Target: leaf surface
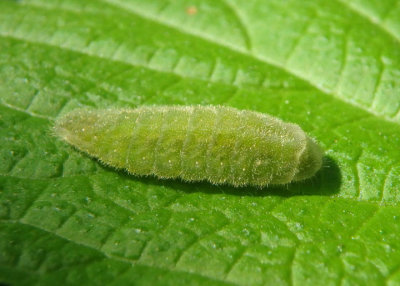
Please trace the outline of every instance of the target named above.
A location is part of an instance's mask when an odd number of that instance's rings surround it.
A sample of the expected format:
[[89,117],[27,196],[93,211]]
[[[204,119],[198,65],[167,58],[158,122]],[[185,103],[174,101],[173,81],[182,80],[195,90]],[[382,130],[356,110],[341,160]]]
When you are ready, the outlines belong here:
[[[400,1],[332,1],[224,0],[218,1],[62,0],[52,1],[38,0],[4,1],[0,6],[0,282],[21,285],[87,284],[188,285],[267,285],[364,284],[375,285],[400,283],[400,199],[399,188],[400,178]],[[313,180],[283,187],[237,189],[230,187],[133,177],[104,166],[63,143],[52,134],[51,128],[56,117],[77,107],[134,107],[148,104],[219,104],[268,113],[299,125],[320,142],[327,154],[324,167]]]

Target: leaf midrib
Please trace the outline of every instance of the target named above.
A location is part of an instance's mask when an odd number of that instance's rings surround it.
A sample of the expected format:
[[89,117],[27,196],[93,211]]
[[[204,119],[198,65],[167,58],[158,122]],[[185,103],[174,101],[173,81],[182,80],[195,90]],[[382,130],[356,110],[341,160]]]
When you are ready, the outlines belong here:
[[[207,34],[201,33],[160,20],[149,13],[143,13],[143,11],[135,10],[130,6],[124,5],[113,0],[101,0],[99,1],[122,11],[130,13],[145,20],[164,26],[177,31],[183,34],[196,37],[215,45],[226,48],[245,57],[248,57],[261,63],[273,66],[283,71],[296,77],[306,83],[310,86],[323,93],[358,109],[365,111],[374,116],[388,122],[399,124],[394,118],[380,114],[369,108],[352,100],[339,96],[334,92],[330,91],[322,86],[316,84],[305,77],[298,72],[289,69],[280,63],[256,54],[250,52],[246,49],[241,48],[226,42],[221,41],[217,38],[208,36]],[[152,68],[147,65],[143,65],[126,62],[107,57],[101,57],[100,55],[89,53],[88,52],[63,46],[59,46],[46,42],[35,41],[29,40],[23,37],[19,37],[9,34],[0,34],[1,37],[7,37],[28,42],[34,44],[42,44],[61,49],[80,53],[85,55],[104,59],[137,67],[141,67],[163,73],[170,73],[185,78],[185,77],[180,74]],[[42,9],[47,9],[65,11],[82,14],[82,12],[72,9],[68,9],[60,7],[51,8],[48,6],[23,2],[23,5],[35,7]],[[366,18],[369,23],[376,24],[367,17],[356,10],[350,8],[342,3],[341,0],[335,0],[341,3],[345,8],[350,10],[365,19]],[[388,33],[381,25],[375,25],[386,34]],[[241,88],[235,85],[228,85],[239,89]],[[208,81],[210,80],[194,78],[200,80]],[[392,33],[388,34],[393,37]],[[194,77],[186,77],[190,79]],[[88,13],[86,10],[84,13]]]
[[[350,105],[367,112],[386,121],[398,124],[397,121],[388,116],[384,116],[375,112],[375,111],[351,100],[346,100],[345,98],[341,97],[325,88],[316,84],[296,71],[289,69],[280,63],[256,54],[252,53],[245,49],[238,47],[226,42],[220,41],[216,37],[211,37],[206,34],[197,32],[189,29],[185,29],[186,25],[181,27],[161,20],[148,13],[142,13],[144,11],[134,10],[132,6],[129,6],[118,3],[114,0],[99,0],[125,12],[127,11],[138,17],[148,20],[160,25],[166,26],[187,35],[195,36],[209,42],[232,50],[232,51],[251,58],[265,64],[277,67],[289,74],[291,74],[312,86],[318,90]],[[369,23],[373,24],[392,38],[394,36],[381,26],[374,22],[363,14],[356,10],[352,9],[348,6],[343,4],[340,0],[336,0],[347,9],[348,9],[365,19],[367,19]],[[251,41],[250,37],[249,41]]]
[[399,35],[396,34],[385,26],[382,24],[385,22],[379,22],[372,18],[371,16],[364,12],[356,6],[343,0],[335,0],[338,2],[342,5],[356,14],[362,18],[366,20],[372,25],[377,27],[391,38],[395,39],[397,43],[400,43],[400,39]]

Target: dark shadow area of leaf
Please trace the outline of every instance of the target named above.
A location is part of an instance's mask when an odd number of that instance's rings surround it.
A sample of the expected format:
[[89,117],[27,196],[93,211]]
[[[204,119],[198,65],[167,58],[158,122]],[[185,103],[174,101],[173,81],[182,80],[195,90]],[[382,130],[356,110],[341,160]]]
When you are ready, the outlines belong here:
[[341,183],[341,173],[339,167],[332,157],[328,156],[325,156],[322,168],[319,170],[315,176],[307,180],[290,184],[285,187],[273,187],[269,189],[265,188],[260,191],[265,192],[269,192],[269,194],[287,197],[291,196],[306,195],[330,196],[338,193],[340,189]]
[[[325,155],[323,166],[314,177],[304,181],[281,186],[270,186],[262,188],[250,187],[241,187],[237,188],[229,185],[216,185],[206,182],[198,182],[194,183],[190,182],[185,182],[178,179],[159,179],[153,176],[145,177],[139,177],[131,175],[123,171],[118,171],[121,176],[129,179],[138,180],[144,183],[152,185],[164,186],[188,193],[199,192],[208,193],[210,194],[221,193],[240,196],[277,196],[286,197],[306,195],[330,196],[339,192],[341,184],[341,175],[339,167],[331,157]],[[103,166],[104,169],[116,172],[112,167]]]

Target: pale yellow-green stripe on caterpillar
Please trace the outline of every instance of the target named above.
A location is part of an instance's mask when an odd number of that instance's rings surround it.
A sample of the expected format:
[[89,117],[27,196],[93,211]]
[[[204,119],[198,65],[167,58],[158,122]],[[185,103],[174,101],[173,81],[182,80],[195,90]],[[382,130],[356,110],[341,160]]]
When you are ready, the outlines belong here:
[[65,114],[56,121],[54,129],[56,134],[71,145],[110,166],[126,170],[131,174],[143,176],[152,175],[161,178],[180,178],[185,181],[208,181],[214,184],[230,184],[234,186],[265,186],[269,184],[285,184],[306,179],[314,175],[322,165],[322,150],[298,125],[284,122],[267,114],[221,106],[145,106],[134,109],[78,109]]

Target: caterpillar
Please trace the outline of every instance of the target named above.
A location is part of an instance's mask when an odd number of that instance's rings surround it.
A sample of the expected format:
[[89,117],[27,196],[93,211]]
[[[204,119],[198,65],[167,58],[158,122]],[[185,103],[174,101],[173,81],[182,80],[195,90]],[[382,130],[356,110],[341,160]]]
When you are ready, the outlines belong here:
[[271,184],[285,184],[310,178],[319,170],[322,164],[322,150],[298,125],[284,122],[270,115],[223,106],[144,106],[134,109],[80,109],[74,110],[57,119],[54,128],[55,134],[71,145],[110,166],[125,170],[131,174],[142,176],[154,175],[159,178],[179,178],[188,182],[205,180],[215,184],[228,184],[238,187],[248,185],[261,187]]

